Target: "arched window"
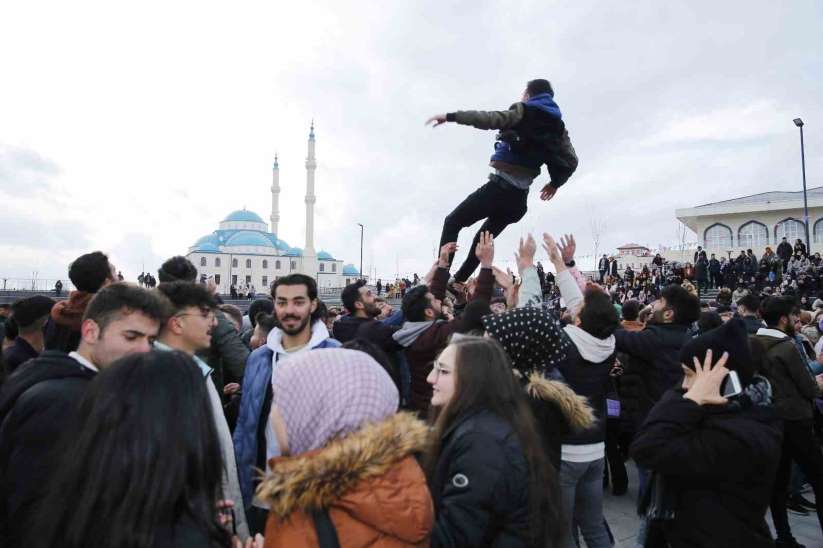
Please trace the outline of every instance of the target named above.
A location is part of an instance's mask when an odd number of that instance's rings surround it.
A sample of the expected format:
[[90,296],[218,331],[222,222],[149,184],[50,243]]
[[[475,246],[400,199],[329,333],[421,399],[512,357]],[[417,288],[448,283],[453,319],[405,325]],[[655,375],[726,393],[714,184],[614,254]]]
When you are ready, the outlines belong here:
[[200,262],[200,266],[204,267],[207,266],[207,261],[206,257],[201,257]]
[[297,262],[293,260],[292,260],[290,264],[290,266],[291,270],[295,270],[297,267]]
[[221,265],[221,260],[218,256],[216,259],[215,257],[215,265],[216,267],[220,267]]
[[[268,267],[268,261],[264,259],[262,262],[262,265],[263,269],[267,269]],[[264,283],[263,286],[268,285]]]
[[319,266],[319,270],[320,272],[324,272],[325,270],[325,265],[324,263],[320,263]]
[[768,243],[768,231],[766,226],[759,222],[755,221],[749,221],[740,227],[738,234],[738,246],[744,248],[750,248],[765,247]]
[[247,259],[246,262],[246,268],[250,268],[252,267],[252,263],[251,259]]
[[234,258],[233,260],[232,258],[232,266],[233,268],[237,268],[238,266],[238,259]]
[[332,272],[335,273],[336,273],[336,263],[332,263]]
[[787,238],[789,242],[793,244],[798,239],[804,239],[805,235],[804,224],[800,221],[792,218],[788,218],[778,223],[775,227],[775,242],[780,241],[783,237]]
[[704,246],[709,249],[726,249],[732,247],[732,231],[728,226],[717,223],[707,228],[704,234]]
[[823,243],[823,219],[818,219],[813,226],[813,243]]
[[275,263],[275,269],[278,269],[278,271],[281,267],[281,262],[280,260],[276,260]]

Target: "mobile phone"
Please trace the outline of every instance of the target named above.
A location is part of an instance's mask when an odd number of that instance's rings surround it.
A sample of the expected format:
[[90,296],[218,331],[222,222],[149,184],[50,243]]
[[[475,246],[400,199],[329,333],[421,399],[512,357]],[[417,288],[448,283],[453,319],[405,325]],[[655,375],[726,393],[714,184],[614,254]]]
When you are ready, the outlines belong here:
[[742,393],[742,386],[738,375],[736,371],[730,371],[724,379],[721,385],[721,393],[723,397],[728,398],[734,397]]

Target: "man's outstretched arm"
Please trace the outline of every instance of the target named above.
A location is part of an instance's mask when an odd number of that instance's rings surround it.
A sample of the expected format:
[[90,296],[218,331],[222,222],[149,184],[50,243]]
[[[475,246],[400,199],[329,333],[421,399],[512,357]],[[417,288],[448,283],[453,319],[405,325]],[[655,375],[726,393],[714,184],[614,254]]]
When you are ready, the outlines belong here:
[[453,122],[463,125],[467,125],[486,130],[491,129],[507,129],[513,127],[521,121],[523,116],[523,103],[517,103],[511,106],[509,110],[501,111],[460,111],[436,115],[427,120],[426,125],[431,125],[435,127],[447,122]]

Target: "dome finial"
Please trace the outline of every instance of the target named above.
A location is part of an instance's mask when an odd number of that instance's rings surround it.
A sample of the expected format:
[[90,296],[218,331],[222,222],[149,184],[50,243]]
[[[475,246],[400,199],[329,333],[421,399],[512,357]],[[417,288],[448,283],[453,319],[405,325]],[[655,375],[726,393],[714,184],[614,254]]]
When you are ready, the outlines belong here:
[[273,168],[275,169],[279,169],[278,157],[278,153],[276,151],[275,155]]
[[310,140],[314,140],[315,136],[314,129],[314,119],[312,118],[309,138]]

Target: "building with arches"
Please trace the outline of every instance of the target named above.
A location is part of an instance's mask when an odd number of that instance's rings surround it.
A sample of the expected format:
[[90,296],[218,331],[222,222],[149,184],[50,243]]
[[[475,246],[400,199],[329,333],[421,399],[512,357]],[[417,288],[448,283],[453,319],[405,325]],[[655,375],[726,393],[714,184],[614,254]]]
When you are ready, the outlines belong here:
[[245,209],[230,212],[218,225],[217,230],[200,238],[190,247],[186,256],[197,268],[200,276],[213,276],[222,294],[229,293],[230,286],[243,287],[253,286],[258,293],[268,293],[271,285],[277,278],[293,273],[301,273],[314,277],[321,288],[340,288],[360,277],[355,265],[344,265],[342,260],[335,259],[329,252],[314,250],[314,173],[316,166],[314,125],[312,124],[308,145],[308,155],[306,160],[307,180],[305,201],[306,211],[306,242],[304,248],[294,247],[278,237],[279,219],[279,165],[277,155],[274,161],[271,191],[272,195],[272,210],[270,218],[271,227],[257,214]]
[[[793,244],[798,238],[805,242],[805,229],[802,191],[793,192],[773,191],[676,210],[676,217],[697,235],[698,243],[710,253],[726,255],[730,252],[736,256],[740,250],[751,249],[759,257],[768,245],[774,252],[784,236]],[[812,252],[823,251],[823,187],[807,189],[810,246]]]

